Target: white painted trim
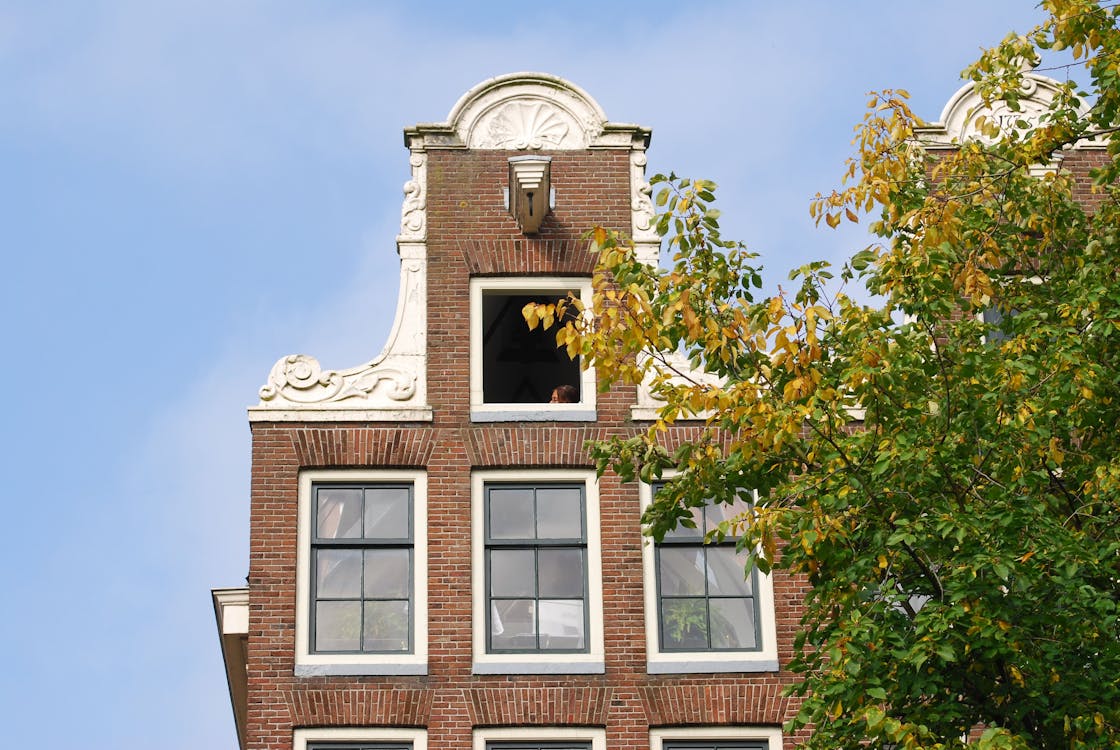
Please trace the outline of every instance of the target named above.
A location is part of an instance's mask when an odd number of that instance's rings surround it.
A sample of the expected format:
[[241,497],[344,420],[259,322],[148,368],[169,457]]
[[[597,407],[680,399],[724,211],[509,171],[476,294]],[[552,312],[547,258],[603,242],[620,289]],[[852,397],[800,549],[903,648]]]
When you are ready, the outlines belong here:
[[[642,552],[643,582],[647,655],[647,672],[651,674],[693,673],[760,672],[778,671],[780,665],[777,657],[775,606],[772,576],[756,570],[756,596],[758,607],[760,646],[759,651],[723,651],[661,652],[660,641],[654,546],[653,539],[643,537]],[[652,503],[653,494],[651,485],[642,482],[639,486],[640,505],[643,511]]]
[[247,671],[247,644],[249,621],[249,589],[245,587],[212,590],[212,598],[219,632],[222,654],[238,738],[239,746],[244,748],[246,739],[248,680]]
[[427,750],[427,731],[422,729],[388,728],[366,728],[296,728],[293,734],[293,750],[306,750],[310,744],[326,742],[382,742],[411,743],[412,750]]
[[[383,675],[426,674],[428,650],[427,565],[427,474],[420,470],[305,470],[299,474],[296,581],[295,676],[299,677],[329,675]],[[318,482],[407,482],[413,485],[413,494],[413,654],[314,654],[310,648],[310,618],[312,499],[312,484]]]
[[488,742],[589,742],[592,750],[606,750],[606,740],[605,729],[593,727],[502,727],[498,728],[478,728],[474,730],[473,737],[472,750],[486,750]]
[[500,408],[474,408],[471,412],[471,421],[479,423],[494,422],[553,421],[559,422],[582,421],[594,422],[597,418],[597,411],[571,407],[580,405],[566,404],[548,404],[536,405],[531,409],[513,409],[507,410]]
[[594,368],[580,370],[580,388],[581,402],[576,404],[563,404],[485,403],[483,396],[483,341],[482,298],[485,293],[496,292],[503,294],[537,294],[543,292],[557,292],[558,296],[574,291],[584,302],[591,300],[592,284],[590,277],[475,277],[470,280],[469,324],[470,328],[470,400],[472,421],[481,422],[504,421],[528,421],[537,413],[542,421],[593,421],[596,417],[596,381]]
[[[593,470],[544,469],[540,470],[520,469],[516,470],[484,470],[473,472],[471,480],[472,536],[472,556],[473,674],[602,674],[605,670],[600,517],[598,487]],[[588,653],[528,654],[524,653],[496,654],[487,653],[485,569],[485,542],[484,489],[486,484],[503,482],[578,482],[584,485],[587,542]]]
[[658,729],[650,729],[650,750],[664,750],[666,742],[703,741],[707,740],[736,742],[757,741],[765,742],[770,750],[782,750],[783,745],[781,728],[760,726],[715,726],[711,727],[689,727]]

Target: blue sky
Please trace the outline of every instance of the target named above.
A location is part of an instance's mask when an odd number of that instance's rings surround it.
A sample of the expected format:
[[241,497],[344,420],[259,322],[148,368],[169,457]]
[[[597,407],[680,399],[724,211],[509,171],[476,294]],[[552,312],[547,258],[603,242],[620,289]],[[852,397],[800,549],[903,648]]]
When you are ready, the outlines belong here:
[[401,186],[410,175],[400,130],[418,122],[442,121],[460,95],[485,78],[519,70],[545,71],[571,79],[595,97],[612,120],[652,126],[651,166],[720,182],[725,235],[744,239],[762,254],[773,284],[791,267],[818,258],[841,258],[865,242],[858,229],[814,230],[808,216],[809,197],[836,185],[868,90],[907,87],[917,113],[935,120],[980,47],[1032,24],[1037,14],[1026,1],[671,2],[453,3],[152,0],[0,1],[0,322],[4,354],[0,385],[8,396],[2,435],[7,539],[0,552],[8,615],[0,619],[0,639],[10,650],[0,676],[0,709],[8,746],[193,749],[237,747],[208,591],[211,587],[242,585],[248,566],[249,434],[245,412],[276,358],[295,351],[313,354],[331,369],[356,365],[381,351],[395,308]]

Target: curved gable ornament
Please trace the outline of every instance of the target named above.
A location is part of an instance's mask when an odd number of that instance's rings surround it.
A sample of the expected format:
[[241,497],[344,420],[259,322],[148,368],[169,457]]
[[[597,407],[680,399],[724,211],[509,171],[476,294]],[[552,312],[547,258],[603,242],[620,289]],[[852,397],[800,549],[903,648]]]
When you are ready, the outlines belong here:
[[966,83],[947,102],[938,121],[916,130],[919,136],[928,147],[949,147],[967,140],[978,140],[985,143],[993,143],[994,139],[980,132],[977,126],[978,118],[983,117],[998,124],[1002,132],[1009,133],[1017,129],[1018,121],[1026,121],[1031,128],[1037,126],[1059,92],[1059,83],[1048,77],[1024,71],[1018,110],[1013,110],[1005,101],[999,100],[986,104],[977,92],[974,81]]
[[404,183],[397,251],[401,259],[400,292],[395,320],[385,347],[377,357],[357,366],[343,369],[324,369],[316,358],[305,354],[288,355],[277,361],[259,392],[259,403],[249,409],[249,421],[432,421],[433,413],[427,394],[427,318],[428,168],[430,150],[486,149],[516,151],[599,149],[620,149],[630,153],[632,232],[643,258],[656,264],[659,240],[652,226],[653,209],[644,170],[650,130],[637,125],[608,122],[602,108],[581,88],[556,76],[538,73],[515,73],[486,80],[461,96],[444,123],[423,123],[404,129],[405,144],[409,151],[410,178]]
[[447,122],[463,144],[472,149],[535,150],[575,150],[602,144],[607,119],[598,104],[582,89],[558,77],[539,73],[515,73],[487,80],[467,92],[451,109]]

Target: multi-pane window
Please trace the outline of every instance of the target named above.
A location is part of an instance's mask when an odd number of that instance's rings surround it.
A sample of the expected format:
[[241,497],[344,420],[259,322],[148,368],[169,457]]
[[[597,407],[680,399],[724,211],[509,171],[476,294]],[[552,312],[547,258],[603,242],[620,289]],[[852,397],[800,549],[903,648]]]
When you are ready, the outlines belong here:
[[588,652],[587,563],[587,541],[584,484],[486,484],[484,496],[488,653],[536,652]]
[[705,534],[723,521],[736,517],[750,509],[745,500],[732,504],[709,505],[693,510],[694,529],[681,526],[666,535],[655,549],[655,558],[660,649],[665,652],[726,651],[757,650],[760,646],[759,621],[756,571],[746,572],[748,554],[735,550],[739,537],[728,535],[718,542],[705,543]]
[[412,750],[413,746],[411,743],[348,743],[350,742],[338,743],[333,742],[329,743],[323,743],[309,744],[306,750]]
[[591,750],[591,743],[587,742],[488,742],[486,745],[486,750]]
[[413,487],[406,483],[346,484],[313,484],[312,490],[311,583],[312,624],[311,633],[312,651],[316,653],[410,653],[412,649],[413,534],[412,521]]

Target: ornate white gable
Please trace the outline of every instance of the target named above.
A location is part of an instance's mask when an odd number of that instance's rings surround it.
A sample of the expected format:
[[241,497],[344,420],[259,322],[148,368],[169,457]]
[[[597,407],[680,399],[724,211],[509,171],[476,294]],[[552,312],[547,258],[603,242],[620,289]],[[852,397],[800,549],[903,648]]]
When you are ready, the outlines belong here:
[[1059,91],[1059,83],[1051,78],[1024,71],[1018,111],[1013,111],[1005,101],[995,101],[990,104],[985,104],[975,89],[975,82],[966,83],[947,102],[938,121],[918,130],[918,135],[929,148],[949,147],[967,140],[978,140],[992,143],[992,138],[981,133],[977,127],[978,118],[983,117],[998,124],[1005,133],[1016,129],[1016,122],[1025,121],[1032,126],[1039,124],[1041,116],[1046,113]]
[[400,231],[396,242],[401,261],[400,293],[395,321],[387,343],[378,356],[363,364],[343,369],[324,369],[315,357],[304,354],[287,355],[276,362],[259,392],[260,402],[249,410],[250,421],[430,421],[433,413],[427,398],[427,179],[428,151],[438,149],[495,149],[517,151],[596,149],[621,149],[631,152],[632,232],[645,257],[656,263],[658,239],[651,228],[653,209],[645,176],[645,152],[651,132],[640,126],[608,122],[601,108],[584,90],[560,78],[541,73],[516,73],[487,80],[467,92],[453,107],[445,123],[419,124],[403,131],[409,152],[410,178],[404,183]]

